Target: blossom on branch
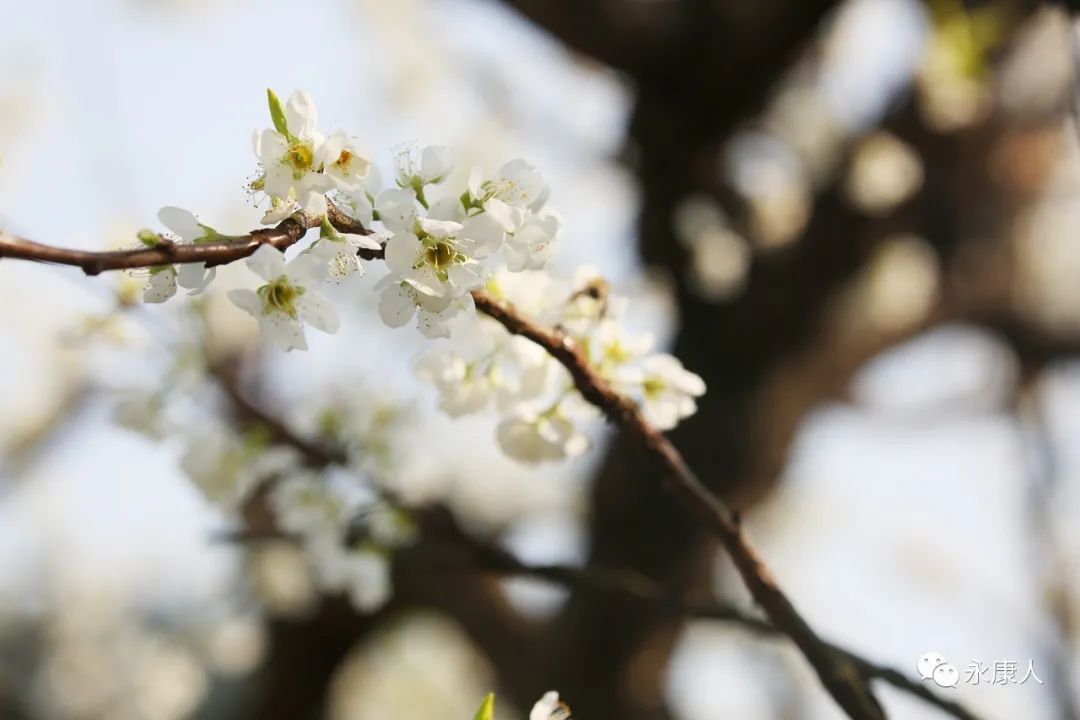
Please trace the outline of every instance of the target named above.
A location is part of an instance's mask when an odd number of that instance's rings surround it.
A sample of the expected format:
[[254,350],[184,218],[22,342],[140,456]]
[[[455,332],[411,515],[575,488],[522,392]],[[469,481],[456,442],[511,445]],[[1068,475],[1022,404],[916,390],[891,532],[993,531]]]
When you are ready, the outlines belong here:
[[305,324],[331,334],[336,332],[340,324],[337,309],[327,298],[314,289],[326,275],[326,261],[313,253],[302,254],[286,265],[283,253],[272,246],[262,245],[246,262],[249,268],[267,282],[256,290],[236,289],[227,293],[233,303],[256,318],[264,335],[275,345],[284,350],[308,348],[303,328]]

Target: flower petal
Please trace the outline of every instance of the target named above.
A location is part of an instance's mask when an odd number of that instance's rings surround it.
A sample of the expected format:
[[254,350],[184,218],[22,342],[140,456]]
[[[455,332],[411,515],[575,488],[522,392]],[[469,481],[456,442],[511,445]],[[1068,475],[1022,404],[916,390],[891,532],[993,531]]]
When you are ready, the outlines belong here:
[[201,227],[195,215],[189,211],[178,207],[166,206],[160,209],[157,215],[160,222],[185,242],[192,242],[205,236],[206,232]]
[[302,324],[281,312],[274,312],[259,316],[260,326],[263,336],[273,345],[286,352],[294,349],[307,350],[307,345]]
[[257,318],[261,315],[261,302],[256,292],[248,288],[230,290],[227,294],[233,304]]
[[285,274],[285,262],[283,253],[274,246],[263,244],[245,261],[249,268],[264,280],[271,281]]
[[175,295],[177,287],[175,267],[170,266],[164,269],[152,272],[143,293],[143,301],[149,303],[162,303]]
[[289,97],[286,104],[286,118],[289,132],[293,135],[302,138],[310,138],[314,133],[317,120],[317,111],[312,97],[307,91],[295,91]]
[[296,304],[301,318],[313,327],[324,332],[331,334],[336,333],[340,326],[340,319],[338,311],[334,303],[321,294],[308,289],[298,300]]
[[404,275],[410,272],[417,261],[422,249],[422,245],[416,235],[408,232],[401,232],[393,235],[387,242],[385,252],[385,260],[389,269],[399,275]]
[[418,213],[415,193],[410,189],[389,189],[380,193],[376,201],[376,207],[380,219],[388,229],[396,232],[411,231]]
[[421,155],[421,178],[424,183],[439,183],[449,174],[452,168],[452,154],[446,146],[429,146],[424,148]]
[[394,282],[383,289],[380,295],[378,307],[380,316],[384,323],[391,327],[400,327],[408,323],[414,314],[416,309],[415,294],[400,284],[400,282]]

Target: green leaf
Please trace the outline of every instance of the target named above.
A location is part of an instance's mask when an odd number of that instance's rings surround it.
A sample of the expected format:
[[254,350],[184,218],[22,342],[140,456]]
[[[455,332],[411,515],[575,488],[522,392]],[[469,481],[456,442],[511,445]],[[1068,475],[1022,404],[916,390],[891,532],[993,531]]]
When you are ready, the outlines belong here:
[[271,117],[275,128],[278,132],[287,137],[289,136],[285,114],[283,108],[279,99],[272,89],[267,88],[267,93],[268,103]]
[[488,693],[485,697],[475,715],[473,720],[493,720],[494,702],[494,693]]

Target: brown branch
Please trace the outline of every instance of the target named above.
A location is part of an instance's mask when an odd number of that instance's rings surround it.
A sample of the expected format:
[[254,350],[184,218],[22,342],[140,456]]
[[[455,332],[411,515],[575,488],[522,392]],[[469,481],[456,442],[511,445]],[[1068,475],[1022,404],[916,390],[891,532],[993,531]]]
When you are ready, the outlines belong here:
[[566,368],[578,390],[587,401],[603,411],[611,422],[634,435],[663,468],[667,488],[716,535],[730,555],[747,588],[775,626],[791,638],[807,659],[829,693],[851,718],[871,720],[885,718],[885,714],[854,664],[818,636],[782,591],[760,557],[745,539],[737,516],[704,486],[665,435],[649,425],[633,402],[618,393],[591,368],[587,360],[569,337],[558,331],[538,327],[522,316],[509,304],[495,299],[484,291],[473,291],[476,308],[499,322],[511,333],[524,337],[539,345]]
[[[598,592],[611,592],[634,597],[662,612],[684,618],[721,621],[735,624],[756,635],[770,639],[787,635],[772,624],[728,604],[716,603],[690,603],[667,597],[647,577],[617,572],[599,572],[596,568],[588,569],[564,565],[529,565],[504,549],[471,541],[475,558],[482,568],[503,575],[533,578],[566,587],[571,587]],[[821,641],[833,652],[852,664],[864,681],[879,680],[920,698],[959,720],[980,720],[957,702],[941,697],[927,686],[910,678],[898,669],[870,661],[851,651],[827,641]]]
[[[530,577],[570,588],[616,593],[635,598],[650,605],[660,612],[685,618],[716,620],[733,623],[759,636],[775,638],[787,635],[773,624],[744,612],[733,606],[717,603],[690,603],[666,596],[649,578],[624,571],[607,572],[564,565],[530,565],[504,549],[475,539],[454,526],[448,531],[443,521],[439,539],[449,539],[468,552],[466,559],[472,567],[506,576]],[[235,364],[226,362],[211,366],[211,374],[217,378],[227,398],[240,418],[269,429],[275,442],[293,447],[314,467],[323,467],[333,464],[344,464],[349,460],[345,451],[302,436],[282,421],[249,401],[240,389]],[[820,641],[832,651],[852,664],[864,681],[880,680],[918,697],[960,720],[980,720],[960,704],[941,697],[925,685],[913,680],[895,668],[875,663],[849,650],[825,640]],[[276,529],[266,532],[247,531],[221,536],[221,540],[231,542],[253,542],[289,538]],[[462,559],[461,552],[450,552],[448,557],[454,568],[459,568]],[[482,295],[477,307],[494,318],[484,307],[495,300]],[[525,328],[535,331],[534,325],[518,317],[523,333]],[[513,309],[501,305],[509,320]],[[431,538],[425,536],[425,540],[431,547]],[[432,523],[421,523],[426,528]]]
[[[320,225],[319,219],[297,213],[272,228],[256,229],[247,234],[218,242],[196,244],[176,243],[163,236],[159,236],[160,242],[156,246],[114,251],[89,251],[51,246],[0,232],[0,258],[21,259],[80,267],[88,275],[97,275],[104,271],[142,268],[168,264],[201,262],[211,266],[227,264],[250,256],[262,245],[271,245],[282,251],[299,241],[309,229]],[[328,216],[332,224],[340,231],[355,234],[370,234],[369,230],[331,203]],[[374,259],[381,256],[381,251],[363,249],[357,254],[366,259]]]
[[[853,720],[883,720],[886,715],[854,663],[821,639],[805,620],[777,584],[767,567],[743,536],[737,516],[703,485],[671,442],[663,434],[648,424],[633,401],[619,394],[593,370],[574,343],[561,332],[537,326],[507,304],[480,290],[471,293],[478,309],[504,326],[509,332],[537,343],[566,368],[581,395],[605,414],[611,422],[635,436],[664,469],[665,486],[716,535],[730,555],[747,588],[775,626],[791,638],[809,662],[825,688]],[[58,248],[0,235],[0,256],[76,265],[89,275],[108,270],[176,262],[208,262],[215,265],[251,255],[259,245],[271,242],[286,247],[297,242],[315,221],[294,215],[272,230],[257,230],[238,240],[201,245],[177,245],[171,243],[153,248],[113,252],[93,252]]]

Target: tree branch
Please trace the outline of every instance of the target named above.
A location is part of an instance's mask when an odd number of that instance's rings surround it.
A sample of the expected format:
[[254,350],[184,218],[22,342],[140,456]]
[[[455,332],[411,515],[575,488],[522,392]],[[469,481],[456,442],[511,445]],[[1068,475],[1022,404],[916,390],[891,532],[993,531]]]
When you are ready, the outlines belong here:
[[[428,555],[427,568],[449,564],[450,569],[459,570],[465,561],[470,568],[505,576],[529,577],[565,587],[597,592],[615,593],[642,601],[659,612],[683,618],[714,620],[733,623],[754,634],[770,638],[787,636],[774,625],[730,605],[718,603],[689,603],[663,593],[654,582],[643,576],[625,571],[604,571],[557,564],[535,565],[526,563],[505,549],[479,540],[463,532],[450,519],[442,518],[440,522],[425,522],[420,525],[429,530],[437,528],[438,540],[448,540],[459,548],[440,554],[430,531],[422,534],[427,550],[412,555]],[[271,429],[274,441],[295,448],[314,466],[343,464],[349,460],[344,452],[298,434],[280,420],[247,399],[240,388],[234,368],[230,363],[221,363],[210,368],[236,411],[246,420]],[[960,704],[941,697],[925,685],[910,678],[900,670],[873,662],[832,642],[821,640],[823,644],[852,664],[865,681],[880,680],[918,697],[960,720],[980,720]],[[275,530],[268,533],[247,531],[222,538],[232,542],[251,542],[288,537]],[[524,326],[532,326],[523,319],[514,319]],[[482,296],[482,303],[495,302]]]
[[[168,264],[201,262],[211,266],[227,264],[251,255],[262,245],[271,245],[283,251],[300,240],[308,229],[320,226],[320,219],[297,213],[272,228],[256,229],[247,234],[218,242],[196,244],[176,243],[164,236],[159,236],[160,242],[156,246],[114,251],[89,251],[51,246],[8,234],[0,230],[0,258],[20,259],[80,267],[86,275],[97,275],[104,271],[142,268]],[[368,235],[370,231],[330,203],[328,216],[334,227],[343,232]],[[362,249],[357,253],[366,260],[381,257],[381,251]]]
[[495,299],[483,291],[472,291],[477,309],[502,324],[510,333],[524,337],[539,345],[566,368],[578,390],[586,400],[601,410],[612,423],[634,435],[663,468],[667,488],[714,533],[731,556],[738,571],[751,594],[777,628],[790,637],[810,663],[825,688],[850,717],[869,720],[885,718],[885,714],[853,663],[824,642],[809,625],[782,591],[761,558],[745,539],[737,516],[703,485],[671,442],[660,432],[648,424],[634,403],[618,393],[592,369],[572,340],[559,331],[539,327],[517,313],[511,305]]

